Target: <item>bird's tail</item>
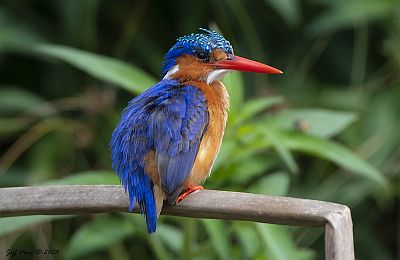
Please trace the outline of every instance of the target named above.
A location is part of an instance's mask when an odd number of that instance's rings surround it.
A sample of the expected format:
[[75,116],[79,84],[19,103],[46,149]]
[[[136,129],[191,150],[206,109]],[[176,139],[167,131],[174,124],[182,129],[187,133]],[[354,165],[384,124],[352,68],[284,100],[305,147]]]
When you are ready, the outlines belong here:
[[145,216],[147,228],[148,233],[150,234],[155,232],[156,230],[157,221],[158,215],[156,209],[155,202],[154,198],[153,191],[146,193],[145,202]]
[[130,201],[129,211],[133,211],[137,202],[139,206],[141,213],[145,215],[148,233],[154,233],[156,229],[157,219],[157,212],[155,198],[153,192],[153,186],[154,186],[149,177],[145,172],[142,164],[138,158],[138,154],[144,154],[143,145],[138,145],[139,141],[131,141],[131,139],[134,135],[134,131],[132,130],[131,121],[126,118],[133,112],[128,110],[123,113],[123,118],[114,131],[112,137],[110,144],[112,162],[112,167],[120,179],[124,188],[128,192]]
[[156,232],[157,219],[158,217],[155,200],[153,192],[153,185],[146,174],[143,179],[135,185],[128,185],[129,196],[130,200],[130,204],[129,211],[133,211],[135,206],[135,202],[137,201],[139,205],[141,213],[145,215],[147,230],[149,234]]

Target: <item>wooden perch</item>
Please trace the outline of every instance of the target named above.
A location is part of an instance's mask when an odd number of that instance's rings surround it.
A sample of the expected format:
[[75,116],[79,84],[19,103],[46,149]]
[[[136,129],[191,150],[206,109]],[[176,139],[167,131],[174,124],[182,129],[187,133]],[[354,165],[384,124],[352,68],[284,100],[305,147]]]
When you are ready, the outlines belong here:
[[[203,190],[192,194],[177,205],[165,205],[161,214],[187,217],[232,220],[242,220],[277,224],[301,226],[325,226],[325,243],[326,259],[333,260],[350,260],[354,259],[352,223],[350,211],[347,206],[333,203],[303,199],[236,192],[232,192],[212,190]],[[128,196],[120,186],[106,185],[77,185],[75,186],[47,186],[4,188],[0,188],[0,217],[28,215],[81,214],[96,212],[105,212],[128,211]]]

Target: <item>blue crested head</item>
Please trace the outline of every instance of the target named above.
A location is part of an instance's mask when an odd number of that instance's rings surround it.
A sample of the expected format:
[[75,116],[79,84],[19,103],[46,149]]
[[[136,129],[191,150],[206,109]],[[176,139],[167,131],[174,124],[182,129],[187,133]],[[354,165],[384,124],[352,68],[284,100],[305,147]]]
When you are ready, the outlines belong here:
[[194,33],[178,38],[176,44],[172,46],[166,55],[163,62],[162,77],[176,64],[176,59],[180,56],[186,54],[196,56],[201,60],[202,60],[209,56],[213,50],[218,48],[222,50],[228,54],[233,54],[233,49],[229,41],[226,40],[222,35],[215,31],[208,30],[203,28],[199,28],[202,33]]

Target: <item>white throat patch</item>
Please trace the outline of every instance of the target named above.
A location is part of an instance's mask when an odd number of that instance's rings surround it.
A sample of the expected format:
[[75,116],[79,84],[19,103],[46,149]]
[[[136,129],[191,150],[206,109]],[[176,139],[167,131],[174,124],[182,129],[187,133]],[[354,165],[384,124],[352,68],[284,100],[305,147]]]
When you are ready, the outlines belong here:
[[179,65],[174,65],[174,66],[170,68],[163,78],[164,79],[170,79],[172,75],[179,71]]
[[209,73],[206,79],[206,83],[208,84],[212,83],[212,82],[217,80],[221,80],[228,71],[229,70],[223,69],[216,69]]

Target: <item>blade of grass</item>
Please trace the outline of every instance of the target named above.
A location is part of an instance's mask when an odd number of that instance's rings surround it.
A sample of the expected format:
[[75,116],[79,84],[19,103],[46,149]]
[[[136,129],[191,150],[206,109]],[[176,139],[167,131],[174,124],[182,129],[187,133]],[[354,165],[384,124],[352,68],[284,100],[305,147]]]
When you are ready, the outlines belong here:
[[156,83],[156,79],[137,67],[116,59],[65,46],[55,45],[38,45],[33,49],[38,53],[62,60],[77,68],[82,70],[96,78],[116,85],[134,93],[139,93]]
[[212,243],[217,253],[219,259],[228,260],[226,259],[230,259],[228,236],[227,232],[225,232],[224,223],[221,221],[206,219],[202,219],[202,222],[206,229],[210,237]]
[[81,226],[73,235],[65,251],[65,259],[74,259],[85,256],[93,252],[106,249],[111,247],[115,244],[119,243],[132,234],[135,230],[131,224],[126,219],[109,215],[102,215]]
[[0,237],[1,237],[16,231],[26,229],[26,228],[40,223],[52,221],[52,220],[63,219],[72,217],[74,216],[62,215],[64,216],[56,215],[58,216],[48,215],[33,215],[31,216],[6,217],[0,218]]
[[375,182],[385,189],[388,189],[388,183],[384,176],[374,167],[347,148],[341,144],[308,135],[289,132],[280,132],[281,139],[285,144],[289,148],[296,151],[300,151],[318,156],[327,159],[352,172],[361,177],[363,177]]

